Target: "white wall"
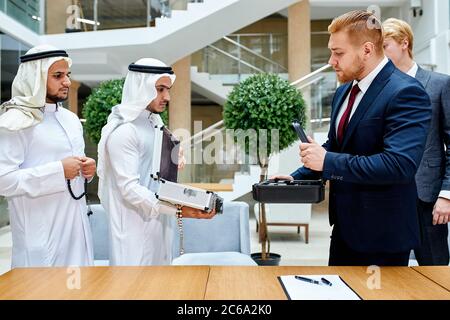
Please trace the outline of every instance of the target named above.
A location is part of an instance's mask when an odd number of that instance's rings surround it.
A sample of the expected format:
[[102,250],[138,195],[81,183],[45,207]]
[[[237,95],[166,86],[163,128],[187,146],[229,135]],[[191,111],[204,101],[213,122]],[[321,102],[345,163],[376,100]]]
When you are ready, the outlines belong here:
[[394,17],[399,19],[403,19],[402,15],[402,11],[401,8],[397,7],[392,7],[388,8],[382,8],[381,13],[381,17],[382,21],[386,20],[386,19]]
[[401,18],[409,22],[413,29],[415,38],[415,60],[420,63],[433,64],[437,65],[436,71],[444,73],[450,74],[450,47],[449,49],[450,39],[449,32],[450,26],[449,22],[450,18],[449,7],[449,0],[422,0],[423,15],[414,17],[408,1],[401,8]]

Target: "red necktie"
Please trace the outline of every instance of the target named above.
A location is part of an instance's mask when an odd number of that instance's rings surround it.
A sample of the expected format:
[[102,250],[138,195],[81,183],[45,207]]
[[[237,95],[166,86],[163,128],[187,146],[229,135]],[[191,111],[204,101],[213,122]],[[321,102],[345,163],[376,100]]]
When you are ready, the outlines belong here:
[[358,85],[354,85],[351,91],[347,107],[339,122],[337,134],[337,136],[339,144],[342,144],[343,139],[345,131],[347,127],[350,117],[353,106],[357,95],[360,91],[360,89]]

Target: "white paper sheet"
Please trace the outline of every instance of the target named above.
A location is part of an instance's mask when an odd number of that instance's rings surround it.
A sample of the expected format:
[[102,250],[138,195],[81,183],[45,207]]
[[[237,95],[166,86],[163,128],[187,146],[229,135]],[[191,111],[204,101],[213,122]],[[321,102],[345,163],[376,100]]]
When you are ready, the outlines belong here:
[[315,284],[296,279],[294,275],[287,275],[285,276],[280,276],[279,278],[289,299],[294,300],[361,300],[359,296],[337,275],[297,275],[307,278],[317,280],[321,283],[321,278],[325,278],[332,283],[332,287],[324,284]]

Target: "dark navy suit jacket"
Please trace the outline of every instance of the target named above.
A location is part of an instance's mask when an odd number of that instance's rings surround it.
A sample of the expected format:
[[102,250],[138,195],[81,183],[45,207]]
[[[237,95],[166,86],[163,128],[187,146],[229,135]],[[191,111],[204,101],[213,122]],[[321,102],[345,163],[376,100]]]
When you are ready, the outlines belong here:
[[415,182],[415,175],[423,154],[431,116],[430,99],[420,83],[415,79],[401,72],[390,61],[376,77],[364,95],[349,123],[342,144],[337,143],[336,132],[336,120],[339,110],[351,89],[352,83],[348,83],[338,88],[333,99],[331,122],[328,140],[323,146],[327,151],[324,164],[323,172],[315,172],[303,167],[291,174],[296,179],[312,179],[320,177],[330,181],[329,215],[331,225],[336,224],[342,238],[353,250],[363,252],[404,252],[418,246],[420,241],[416,204],[417,194]]

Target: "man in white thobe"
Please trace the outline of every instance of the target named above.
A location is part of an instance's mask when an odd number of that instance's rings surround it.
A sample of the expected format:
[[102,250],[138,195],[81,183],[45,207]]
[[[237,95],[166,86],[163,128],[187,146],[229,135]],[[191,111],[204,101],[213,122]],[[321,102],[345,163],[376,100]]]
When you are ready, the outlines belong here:
[[[66,52],[47,45],[43,45],[31,49],[22,57],[18,72],[12,84],[12,99],[0,106],[0,195],[7,197],[13,245],[12,250],[12,267],[65,266],[84,266],[93,264],[92,238],[88,218],[85,198],[73,199],[83,194],[85,178],[90,179],[95,175],[95,160],[85,157],[82,125],[77,116],[59,104],[68,97],[70,69],[71,61]],[[73,195],[69,192],[69,181]]]
[[[124,84],[121,104],[113,108],[107,124],[102,130],[102,135],[98,148],[99,197],[110,218],[110,265],[161,265],[170,264],[172,259],[172,244],[177,208],[156,199],[155,194],[158,182],[151,179],[151,173],[160,171],[152,165],[155,140],[155,131],[162,127],[163,123],[159,114],[164,111],[170,99],[169,91],[175,79],[172,69],[157,59],[144,58],[131,65]],[[192,218],[210,218],[215,214],[183,206],[181,212],[183,217]]]

